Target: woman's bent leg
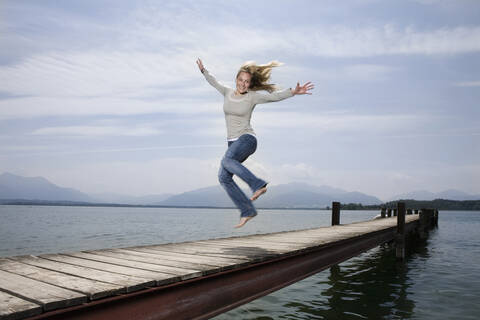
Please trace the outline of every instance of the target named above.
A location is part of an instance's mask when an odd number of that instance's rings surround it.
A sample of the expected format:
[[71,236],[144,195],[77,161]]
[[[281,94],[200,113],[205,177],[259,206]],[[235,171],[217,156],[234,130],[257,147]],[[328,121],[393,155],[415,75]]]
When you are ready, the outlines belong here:
[[238,186],[233,179],[233,175],[222,167],[221,165],[218,177],[220,183],[236,206],[241,211],[241,217],[253,217],[257,215],[256,210],[251,201]]
[[245,161],[249,156],[255,152],[257,145],[256,137],[247,134],[242,136],[231,145],[225,154],[221,164],[223,168],[233,175],[237,175],[239,177],[249,185],[250,189],[254,192],[266,186],[268,184],[263,180],[258,178],[249,170],[244,166],[241,163]]

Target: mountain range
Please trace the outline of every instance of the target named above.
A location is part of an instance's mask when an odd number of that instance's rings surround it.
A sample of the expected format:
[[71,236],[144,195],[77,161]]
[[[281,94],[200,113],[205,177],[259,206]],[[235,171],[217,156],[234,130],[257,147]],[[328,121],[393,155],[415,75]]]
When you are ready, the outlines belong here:
[[[333,201],[338,201],[344,203],[361,203],[364,205],[383,203],[378,198],[357,192],[349,192],[327,186],[315,186],[303,183],[290,183],[288,184],[279,185],[269,187],[267,192],[255,202],[256,207],[263,208],[314,208],[330,206]],[[199,189],[173,196],[157,204],[175,206],[188,204],[190,206],[208,206],[231,207],[232,203],[225,192],[220,185]],[[252,193],[248,190],[243,190],[248,196]]]
[[[98,194],[90,195],[71,188],[66,188],[58,186],[41,177],[24,177],[4,172],[0,177],[0,200],[27,200],[50,201],[63,201],[97,203],[108,203],[138,205],[183,206],[200,207],[230,207],[234,206],[220,185],[212,186],[178,194],[162,194],[137,197],[114,194]],[[357,192],[349,192],[341,189],[328,186],[316,186],[303,183],[289,183],[269,187],[268,192],[258,199],[255,203],[258,208],[321,208],[330,206],[333,201],[338,201],[342,203],[359,203],[363,205],[372,205],[384,203],[376,197]],[[397,196],[394,200],[401,199],[431,200],[440,198],[454,200],[467,200],[480,199],[480,196],[475,196],[456,190],[448,190],[440,193],[434,193],[426,191],[417,191]],[[248,196],[252,192],[244,190]]]

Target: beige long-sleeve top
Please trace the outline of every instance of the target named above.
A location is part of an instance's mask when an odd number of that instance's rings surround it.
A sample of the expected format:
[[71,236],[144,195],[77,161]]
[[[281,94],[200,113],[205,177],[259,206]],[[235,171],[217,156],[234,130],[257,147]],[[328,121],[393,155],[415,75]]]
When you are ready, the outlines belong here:
[[241,96],[235,96],[235,90],[218,82],[214,76],[209,73],[206,69],[203,69],[203,73],[207,81],[224,96],[224,103],[223,108],[225,116],[227,131],[227,140],[232,141],[237,139],[244,134],[249,134],[256,135],[250,123],[251,116],[254,109],[257,104],[279,101],[294,96],[290,88],[270,93],[259,93],[255,91],[249,91],[245,94]]

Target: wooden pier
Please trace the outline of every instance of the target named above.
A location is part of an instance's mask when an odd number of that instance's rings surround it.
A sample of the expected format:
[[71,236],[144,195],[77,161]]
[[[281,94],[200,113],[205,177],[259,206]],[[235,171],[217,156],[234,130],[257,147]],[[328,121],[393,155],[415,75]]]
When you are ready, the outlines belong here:
[[417,215],[405,210],[404,204],[399,203],[397,216],[387,218],[384,209],[380,219],[344,225],[340,224],[339,204],[334,204],[332,214],[332,226],[304,230],[180,243],[44,255],[0,258],[0,319],[162,319],[207,319],[282,288],[388,241],[395,241],[397,245],[397,257],[401,259],[405,256],[405,238],[408,233],[415,233],[421,237],[425,237],[427,229],[433,225],[438,217],[433,210],[423,210]]

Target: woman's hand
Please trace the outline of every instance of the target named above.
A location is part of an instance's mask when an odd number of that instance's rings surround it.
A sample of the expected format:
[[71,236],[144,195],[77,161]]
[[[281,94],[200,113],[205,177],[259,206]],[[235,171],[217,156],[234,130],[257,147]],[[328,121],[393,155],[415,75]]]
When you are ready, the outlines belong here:
[[203,74],[204,69],[205,69],[202,62],[200,58],[198,58],[196,62],[199,68],[199,69]]
[[308,94],[310,95],[313,94],[307,91],[314,89],[314,85],[310,82],[305,83],[303,86],[302,85],[301,87],[299,82],[297,82],[296,88],[291,90],[293,95],[304,94]]

